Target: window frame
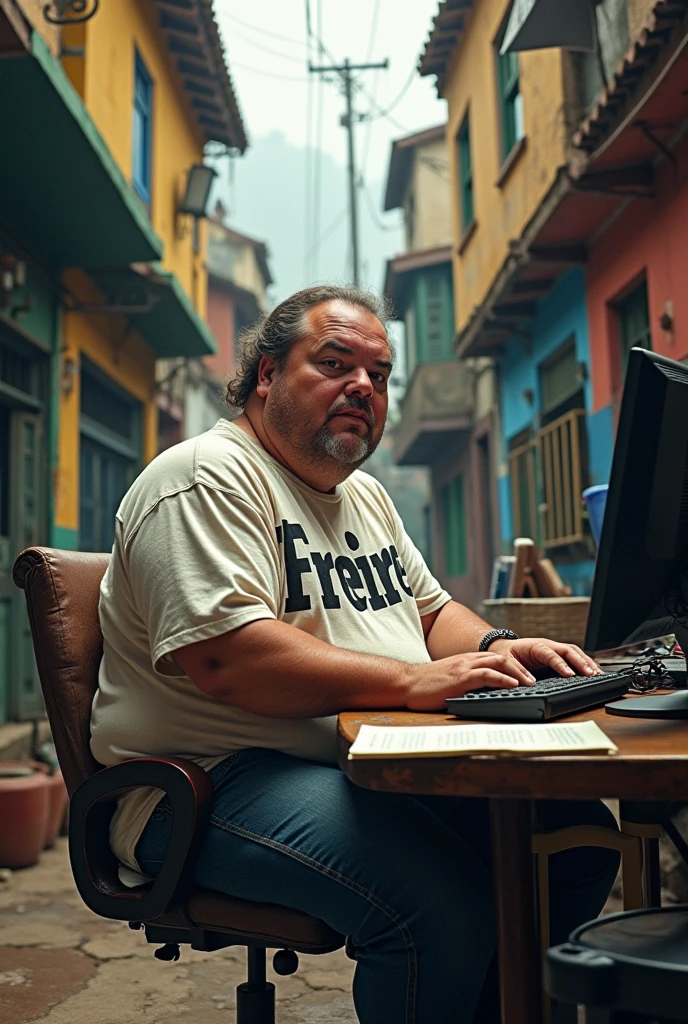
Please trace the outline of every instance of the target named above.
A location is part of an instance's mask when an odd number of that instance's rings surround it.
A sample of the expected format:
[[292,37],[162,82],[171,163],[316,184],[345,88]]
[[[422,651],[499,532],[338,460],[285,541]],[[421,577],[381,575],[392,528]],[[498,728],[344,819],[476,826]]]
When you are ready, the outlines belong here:
[[525,138],[525,129],[523,109],[523,100],[520,84],[520,58],[518,53],[499,54],[506,27],[506,21],[495,41],[494,47],[496,65],[497,93],[500,135],[500,153],[502,166],[506,164],[512,154]]
[[466,490],[464,486],[464,473],[459,473],[442,485],[440,495],[442,512],[444,568],[446,578],[457,578],[467,575],[469,570],[468,558],[466,500]]
[[470,111],[466,111],[456,138],[458,180],[460,203],[460,221],[462,237],[467,233],[475,222],[475,195],[472,162],[470,121]]
[[[134,86],[132,110],[132,186],[147,207],[151,204],[152,185],[153,111],[153,96],[154,84],[153,79],[138,49],[134,49]],[[141,141],[143,152],[138,152],[139,138],[137,129],[138,117],[142,122]]]

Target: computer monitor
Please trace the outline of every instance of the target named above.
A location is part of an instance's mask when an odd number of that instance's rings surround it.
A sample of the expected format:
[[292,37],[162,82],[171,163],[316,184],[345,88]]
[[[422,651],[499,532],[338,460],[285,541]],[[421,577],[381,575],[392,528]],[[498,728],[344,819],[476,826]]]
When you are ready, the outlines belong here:
[[[636,347],[630,352],[584,646],[591,653],[632,645],[674,633],[688,660],[688,366]],[[628,713],[658,717],[688,717],[688,691],[624,702]]]

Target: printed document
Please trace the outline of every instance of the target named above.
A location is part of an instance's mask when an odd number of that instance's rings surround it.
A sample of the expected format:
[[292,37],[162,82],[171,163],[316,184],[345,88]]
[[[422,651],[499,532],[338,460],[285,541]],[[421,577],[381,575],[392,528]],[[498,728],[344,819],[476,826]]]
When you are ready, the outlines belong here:
[[577,723],[547,724],[451,724],[435,726],[375,726],[364,724],[349,751],[349,758],[392,758],[484,755],[501,756],[529,756],[563,754],[614,754],[619,750],[593,721]]

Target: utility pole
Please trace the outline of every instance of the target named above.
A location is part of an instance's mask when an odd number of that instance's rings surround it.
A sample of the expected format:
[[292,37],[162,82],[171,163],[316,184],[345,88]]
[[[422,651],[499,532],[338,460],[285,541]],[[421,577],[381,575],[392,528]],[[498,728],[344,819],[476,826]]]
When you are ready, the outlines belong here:
[[352,282],[357,288],[360,283],[360,270],[358,220],[358,201],[355,158],[354,125],[356,118],[353,108],[353,81],[352,72],[370,70],[387,69],[390,63],[387,59],[378,63],[352,64],[347,57],[343,65],[315,66],[309,62],[309,73],[327,73],[336,72],[341,76],[346,103],[346,113],[340,120],[341,125],[347,129],[348,137],[348,161],[349,211],[352,258]]

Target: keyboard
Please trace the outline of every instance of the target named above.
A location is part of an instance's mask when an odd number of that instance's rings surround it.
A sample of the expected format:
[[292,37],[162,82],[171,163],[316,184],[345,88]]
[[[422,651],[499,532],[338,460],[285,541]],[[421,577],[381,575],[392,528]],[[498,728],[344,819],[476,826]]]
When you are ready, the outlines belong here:
[[448,712],[462,719],[487,721],[492,720],[507,720],[519,722],[534,722],[543,721],[602,705],[623,695],[628,689],[631,678],[630,670],[593,676],[554,677],[537,681],[529,687],[523,686],[511,689],[479,689],[467,692],[461,697],[446,699],[446,707]]

